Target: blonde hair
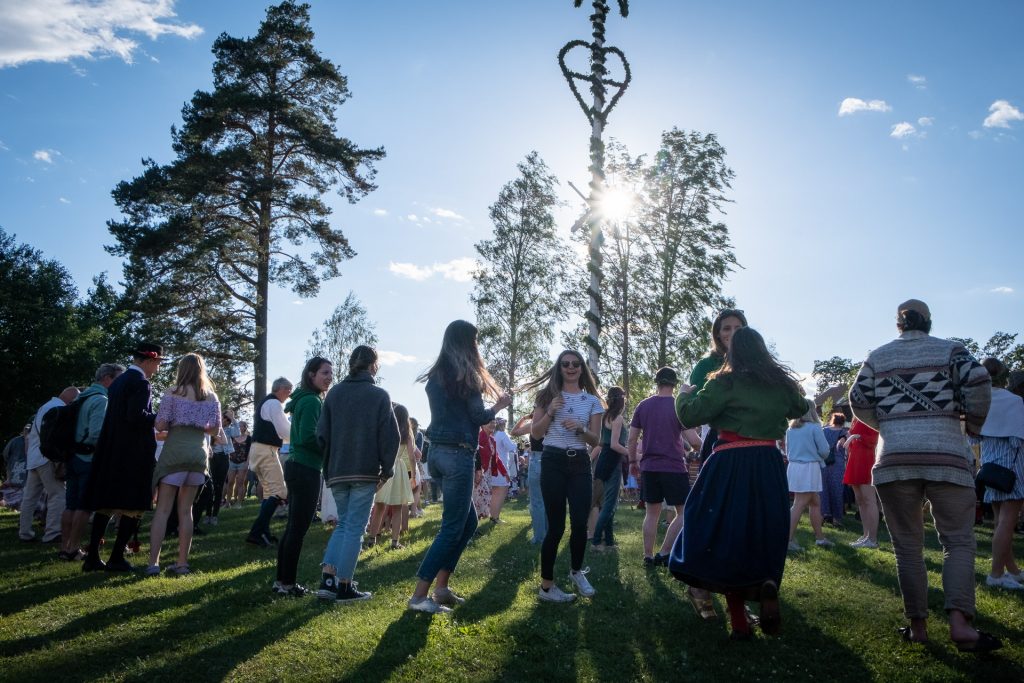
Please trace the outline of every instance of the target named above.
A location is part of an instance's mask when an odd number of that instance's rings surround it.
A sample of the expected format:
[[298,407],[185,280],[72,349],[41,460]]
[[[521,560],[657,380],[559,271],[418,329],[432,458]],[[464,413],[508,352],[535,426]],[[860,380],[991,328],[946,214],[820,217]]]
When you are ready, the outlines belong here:
[[191,389],[196,400],[203,401],[215,391],[215,386],[207,374],[204,359],[196,353],[188,353],[178,361],[176,377],[172,393],[187,398]]
[[820,425],[821,421],[815,405],[811,404],[807,412],[802,416],[798,418],[790,420],[788,424],[790,428],[798,428],[806,424],[816,424]]

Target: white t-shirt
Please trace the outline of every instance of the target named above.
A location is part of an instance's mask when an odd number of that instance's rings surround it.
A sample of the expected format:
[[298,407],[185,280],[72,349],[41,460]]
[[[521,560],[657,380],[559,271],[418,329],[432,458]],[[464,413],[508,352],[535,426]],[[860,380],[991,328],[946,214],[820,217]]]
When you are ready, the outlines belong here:
[[510,466],[518,450],[516,446],[505,431],[496,430],[493,435],[496,443],[498,455],[501,459],[507,471],[511,474]]
[[604,410],[598,398],[584,391],[573,393],[562,391],[563,405],[555,414],[544,438],[544,445],[562,449],[585,449],[590,448],[583,439],[573,431],[566,428],[562,425],[563,420],[573,419],[583,428],[588,430],[591,416],[598,414],[603,414]]

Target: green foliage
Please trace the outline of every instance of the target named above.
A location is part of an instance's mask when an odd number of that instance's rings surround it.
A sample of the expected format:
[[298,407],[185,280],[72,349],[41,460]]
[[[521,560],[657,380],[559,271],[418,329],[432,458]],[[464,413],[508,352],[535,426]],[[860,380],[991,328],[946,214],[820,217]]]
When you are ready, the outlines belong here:
[[336,109],[348,99],[347,81],[334,64],[315,51],[307,6],[288,1],[270,8],[255,37],[240,39],[223,34],[214,42],[213,91],[197,91],[182,111],[183,125],[171,131],[175,161],[162,166],[145,159],[143,175],[119,184],[112,193],[124,219],[107,222],[116,243],[108,250],[127,259],[124,277],[131,304],[159,334],[154,338],[181,352],[195,350],[237,370],[252,363],[257,395],[266,389],[269,284],[288,286],[301,297],[316,295],[322,280],[339,276],[339,263],[355,254],[343,232],[330,223],[331,210],[321,197],[333,187],[352,203],[373,189],[374,162],[384,157],[383,149],[362,149],[336,132]]
[[827,360],[814,360],[812,375],[816,380],[816,389],[819,394],[836,385],[850,385],[856,378],[856,374],[860,368],[860,364],[848,358],[834,356]]
[[949,339],[961,343],[976,359],[981,360],[987,357],[994,357],[999,359],[1011,370],[1024,370],[1024,345],[1016,342],[1018,334],[996,331],[983,346],[971,338],[950,337]]
[[337,306],[321,327],[314,330],[308,344],[307,358],[314,356],[324,357],[333,363],[336,373],[347,374],[348,360],[353,349],[360,344],[375,346],[378,342],[375,325],[369,317],[365,307],[351,290],[344,301]]
[[[518,164],[519,175],[503,186],[489,212],[494,228],[493,238],[476,243],[475,248],[483,264],[473,275],[474,283],[471,301],[475,307],[481,350],[490,371],[501,386],[511,388],[541,370],[548,361],[549,348],[554,339],[554,325],[561,310],[560,295],[564,286],[562,264],[567,247],[556,235],[553,211],[560,203],[556,193],[557,181],[535,150]],[[510,422],[515,410],[509,408]]]

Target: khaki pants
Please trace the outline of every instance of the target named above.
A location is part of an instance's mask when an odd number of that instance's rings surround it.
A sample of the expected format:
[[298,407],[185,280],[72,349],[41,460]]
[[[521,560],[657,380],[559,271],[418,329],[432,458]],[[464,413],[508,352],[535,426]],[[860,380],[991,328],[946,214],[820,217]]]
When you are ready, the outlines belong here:
[[40,466],[28,471],[20,513],[19,537],[23,540],[34,539],[33,519],[40,496],[45,496],[47,508],[45,529],[43,535],[43,541],[51,541],[61,535],[61,518],[65,508],[65,483],[56,478],[53,463],[47,462]]
[[924,527],[923,502],[929,501],[936,531],[944,552],[942,579],[946,610],[960,610],[970,619],[975,613],[975,561],[976,539],[974,532],[975,492],[973,488],[920,479],[876,485],[894,548],[900,586],[907,619],[924,619],[928,617],[927,577],[924,559]]
[[287,490],[284,480],[283,471],[277,448],[267,444],[252,442],[249,457],[249,467],[262,485],[265,497],[276,497],[283,501],[287,499]]

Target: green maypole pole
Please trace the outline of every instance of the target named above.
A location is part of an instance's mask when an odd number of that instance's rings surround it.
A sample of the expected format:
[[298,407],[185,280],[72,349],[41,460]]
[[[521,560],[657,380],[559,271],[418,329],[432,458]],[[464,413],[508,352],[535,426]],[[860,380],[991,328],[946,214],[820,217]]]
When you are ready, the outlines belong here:
[[[587,201],[588,228],[590,232],[589,259],[590,284],[588,290],[590,305],[586,316],[589,326],[586,342],[588,346],[588,362],[593,372],[598,373],[600,369],[602,316],[601,276],[604,215],[600,208],[605,188],[603,131],[609,114],[623,94],[631,79],[629,64],[620,48],[605,45],[605,22],[610,9],[606,0],[593,0],[594,11],[590,18],[593,29],[593,41],[574,40],[563,46],[558,55],[559,65],[576,99],[591,125],[590,148],[590,168],[591,176]],[[590,74],[573,71],[566,65],[566,54],[578,47],[590,49]],[[606,62],[610,54],[621,60],[624,73],[623,79],[618,81],[610,77]],[[577,86],[577,80],[589,83],[593,104],[587,105]],[[628,17],[628,0],[617,0],[621,17]],[[582,6],[582,0],[574,0],[574,7]],[[609,87],[616,89],[609,100]]]

